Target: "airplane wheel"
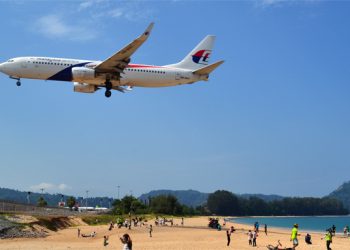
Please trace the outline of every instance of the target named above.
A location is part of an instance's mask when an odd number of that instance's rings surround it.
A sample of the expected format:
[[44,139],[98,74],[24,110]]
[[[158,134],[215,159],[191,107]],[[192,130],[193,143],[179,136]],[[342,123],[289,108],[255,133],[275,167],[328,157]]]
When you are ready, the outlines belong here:
[[21,86],[21,82],[19,81],[17,81],[16,84],[17,86]]
[[110,90],[106,90],[105,95],[108,99],[111,95],[111,91]]

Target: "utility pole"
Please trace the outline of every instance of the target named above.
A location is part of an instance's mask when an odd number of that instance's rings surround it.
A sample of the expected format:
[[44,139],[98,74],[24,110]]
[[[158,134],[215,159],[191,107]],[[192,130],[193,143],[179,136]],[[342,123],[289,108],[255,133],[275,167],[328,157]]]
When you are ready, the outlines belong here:
[[27,203],[30,204],[30,196],[31,192],[29,190],[27,193]]
[[88,196],[89,190],[86,190],[86,207],[88,207]]
[[118,196],[117,197],[119,201],[120,197],[119,195],[120,193],[120,186],[119,185],[117,186],[118,190],[118,194],[117,192]]

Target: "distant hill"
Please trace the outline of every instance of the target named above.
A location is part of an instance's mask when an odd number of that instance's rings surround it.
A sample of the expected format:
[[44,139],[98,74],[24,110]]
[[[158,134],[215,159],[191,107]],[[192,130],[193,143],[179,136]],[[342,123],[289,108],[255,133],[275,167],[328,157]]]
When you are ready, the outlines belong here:
[[281,200],[285,198],[287,198],[282,196],[277,195],[273,195],[272,193],[272,195],[256,194],[240,194],[242,195],[238,195],[241,197],[247,199],[251,197],[256,197],[261,199],[267,202],[269,202],[277,200]]
[[176,190],[178,191],[170,190],[154,190],[142,195],[139,198],[139,200],[146,201],[144,200],[148,201],[149,197],[153,197],[161,195],[172,195],[176,197],[180,203],[188,206],[195,207],[202,205],[207,201],[209,194],[210,193],[202,193],[198,191],[192,190]]
[[328,196],[331,197],[336,198],[339,200],[343,202],[344,207],[348,208],[350,211],[350,181],[344,183],[334,191],[329,194]]
[[[20,203],[28,203],[28,192],[21,191],[5,188],[0,188],[0,200],[12,201]],[[57,194],[52,194],[44,193],[44,194],[32,192],[29,197],[30,204],[36,205],[39,198],[41,195],[46,200],[49,206],[58,206],[58,204],[62,199],[64,202],[69,195]],[[109,207],[113,199],[108,197],[92,197],[87,199],[87,205],[95,207],[96,206]],[[86,200],[82,197],[75,197],[77,201],[82,206],[86,206]]]
[[[176,190],[178,191],[170,190],[153,190],[148,193],[144,194],[143,194],[138,198],[143,201],[148,199],[150,197],[154,197],[160,195],[172,195],[176,197],[182,205],[183,204],[192,207],[196,207],[200,205],[202,205],[206,203],[209,195],[209,193],[203,193],[198,191],[192,190]],[[275,195],[253,194],[238,194],[236,195],[243,198],[256,197],[257,197],[265,201],[281,200],[286,197]]]

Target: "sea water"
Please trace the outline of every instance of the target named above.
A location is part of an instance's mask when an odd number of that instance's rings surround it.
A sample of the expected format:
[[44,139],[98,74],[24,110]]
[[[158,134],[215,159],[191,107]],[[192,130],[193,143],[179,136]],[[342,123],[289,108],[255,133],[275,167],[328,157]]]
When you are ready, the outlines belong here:
[[323,232],[334,225],[336,226],[336,233],[343,233],[344,226],[350,226],[350,216],[309,216],[305,217],[247,217],[233,218],[229,220],[235,223],[252,225],[252,229],[255,222],[259,222],[260,226],[259,230],[264,230],[264,224],[267,224],[268,228],[271,227],[275,227],[292,229],[294,224],[299,224],[299,231],[305,232],[310,231]]

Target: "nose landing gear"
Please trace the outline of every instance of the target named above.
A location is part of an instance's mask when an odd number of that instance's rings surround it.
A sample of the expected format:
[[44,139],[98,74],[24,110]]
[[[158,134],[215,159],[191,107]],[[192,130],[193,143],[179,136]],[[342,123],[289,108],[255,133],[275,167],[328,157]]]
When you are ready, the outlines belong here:
[[111,94],[112,94],[110,90],[106,90],[105,93],[105,97],[109,98],[110,96],[111,98]]
[[17,86],[21,86],[21,83],[20,78],[10,76],[11,79],[17,80],[16,84]]

